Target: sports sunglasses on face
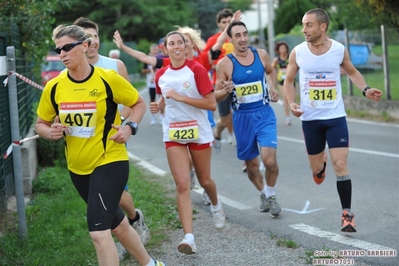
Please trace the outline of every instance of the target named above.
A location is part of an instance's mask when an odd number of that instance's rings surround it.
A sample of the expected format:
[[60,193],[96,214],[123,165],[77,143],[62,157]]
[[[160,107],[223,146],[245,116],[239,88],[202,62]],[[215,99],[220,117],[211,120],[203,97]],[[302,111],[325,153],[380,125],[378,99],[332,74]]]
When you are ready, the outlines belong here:
[[54,50],[58,55],[61,53],[61,49],[62,50],[66,52],[68,52],[72,50],[75,46],[80,44],[84,42],[82,41],[76,41],[78,42],[74,42],[66,44],[63,46],[59,48],[55,48]]

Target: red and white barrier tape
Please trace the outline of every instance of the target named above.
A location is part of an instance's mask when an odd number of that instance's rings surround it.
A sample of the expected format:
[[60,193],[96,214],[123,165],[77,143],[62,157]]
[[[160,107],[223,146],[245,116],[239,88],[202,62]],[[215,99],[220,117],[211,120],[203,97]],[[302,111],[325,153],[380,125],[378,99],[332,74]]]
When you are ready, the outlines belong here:
[[[44,87],[41,85],[20,74],[16,72],[12,71],[11,71],[7,74],[10,75],[15,75],[20,79],[32,86],[38,89],[43,90]],[[6,86],[8,82],[8,77],[3,81],[4,86]]]
[[39,135],[35,135],[35,136],[25,138],[18,141],[13,141],[15,142],[11,143],[6,152],[3,156],[3,159],[7,159],[9,155],[10,155],[13,149],[13,146],[16,146],[22,144],[24,142],[39,138],[40,137]]
[[[40,137],[39,135],[35,135],[35,136],[25,138],[18,141],[15,141],[9,145],[6,152],[3,156],[3,159],[7,159],[8,157],[11,153],[13,149],[13,146],[19,145],[23,143],[24,142],[39,138]],[[44,87],[41,85],[18,73],[13,71],[9,71],[8,75],[15,75],[20,79],[32,86],[38,89],[43,90]],[[3,83],[5,87],[8,83],[8,76],[4,81]]]

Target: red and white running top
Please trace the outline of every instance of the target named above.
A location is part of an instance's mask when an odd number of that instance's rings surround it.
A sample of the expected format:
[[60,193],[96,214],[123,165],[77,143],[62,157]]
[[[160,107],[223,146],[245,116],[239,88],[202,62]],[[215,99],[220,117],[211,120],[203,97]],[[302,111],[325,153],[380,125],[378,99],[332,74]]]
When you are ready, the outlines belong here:
[[158,70],[155,77],[156,88],[156,92],[163,95],[166,104],[164,117],[162,125],[163,129],[163,142],[172,141],[182,143],[200,143],[200,144],[212,142],[214,138],[210,124],[207,115],[207,111],[181,102],[178,102],[170,98],[168,100],[165,96],[166,92],[171,89],[182,95],[193,98],[201,98],[214,90],[209,78],[207,72],[203,66],[197,62],[186,59],[183,65],[177,69],[169,65]]

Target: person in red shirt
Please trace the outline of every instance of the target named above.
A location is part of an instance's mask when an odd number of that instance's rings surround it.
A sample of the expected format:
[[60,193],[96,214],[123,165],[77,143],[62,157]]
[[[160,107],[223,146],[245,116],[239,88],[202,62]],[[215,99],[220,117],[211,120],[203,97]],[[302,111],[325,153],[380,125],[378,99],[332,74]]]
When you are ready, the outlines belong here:
[[[227,127],[228,131],[228,136],[227,143],[233,143],[234,139],[232,124],[231,106],[230,105],[231,100],[229,96],[226,99],[218,103],[218,110],[220,119],[216,122],[215,139],[215,143],[214,147],[215,152],[220,153],[221,151],[221,135],[223,130]],[[218,38],[227,27],[230,23],[233,17],[233,12],[229,9],[223,9],[217,13],[216,18],[217,25],[220,31],[208,38],[204,51],[206,53],[211,50],[213,45],[216,43]],[[212,83],[214,87],[216,83],[216,71],[215,71],[217,62],[227,54],[233,52],[233,47],[231,43],[226,39],[223,45],[221,50],[221,54],[218,59],[214,60],[212,63]]]

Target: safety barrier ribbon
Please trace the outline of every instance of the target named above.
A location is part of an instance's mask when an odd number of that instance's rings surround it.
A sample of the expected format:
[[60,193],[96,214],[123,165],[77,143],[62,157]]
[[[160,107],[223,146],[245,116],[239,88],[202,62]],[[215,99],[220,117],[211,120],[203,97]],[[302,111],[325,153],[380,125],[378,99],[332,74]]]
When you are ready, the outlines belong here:
[[[15,75],[20,79],[32,86],[38,89],[43,90],[44,87],[41,85],[22,75],[18,73],[13,71],[9,71],[8,75]],[[8,82],[8,77],[3,81],[4,86],[6,86]]]
[[3,156],[3,159],[7,159],[8,157],[11,153],[13,149],[13,146],[21,145],[24,142],[36,139],[40,137],[39,135],[35,135],[31,137],[27,137],[18,141],[15,141],[10,144],[6,152]]

